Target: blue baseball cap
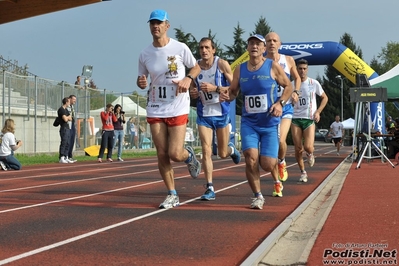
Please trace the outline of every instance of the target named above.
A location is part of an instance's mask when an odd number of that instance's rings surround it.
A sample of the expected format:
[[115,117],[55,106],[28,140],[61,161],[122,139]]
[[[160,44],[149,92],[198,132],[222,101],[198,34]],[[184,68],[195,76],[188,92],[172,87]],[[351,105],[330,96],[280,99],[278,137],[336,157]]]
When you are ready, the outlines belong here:
[[148,21],[149,23],[151,20],[168,21],[169,21],[168,13],[166,11],[162,10],[154,10],[150,15],[150,17]]
[[262,35],[258,34],[253,34],[255,35],[250,36],[247,40],[248,43],[251,38],[255,38],[261,41],[265,44],[266,44],[266,40],[265,39]]

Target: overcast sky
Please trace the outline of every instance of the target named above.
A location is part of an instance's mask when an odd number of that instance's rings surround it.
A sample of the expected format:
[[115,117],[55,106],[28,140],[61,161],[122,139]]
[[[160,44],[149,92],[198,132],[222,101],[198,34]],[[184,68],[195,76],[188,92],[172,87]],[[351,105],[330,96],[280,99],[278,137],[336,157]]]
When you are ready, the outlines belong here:
[[[53,80],[74,83],[76,76],[81,74],[83,65],[93,65],[93,80],[99,88],[119,92],[130,93],[134,90],[140,90],[135,86],[139,53],[152,41],[147,22],[152,9],[164,9],[168,11],[171,25],[169,36],[174,37],[174,28],[181,28],[186,32],[192,33],[198,40],[208,34],[210,28],[221,44],[232,45],[234,28],[238,22],[245,31],[245,39],[254,30],[255,24],[261,16],[265,17],[271,28],[279,34],[283,42],[299,42],[338,41],[345,32],[349,33],[355,42],[363,50],[364,62],[369,63],[373,56],[377,56],[388,41],[399,42],[399,36],[397,26],[397,16],[399,9],[399,0],[364,1],[360,0],[345,0],[325,1],[317,0],[295,1],[277,1],[253,0],[248,2],[235,0],[228,1],[220,0],[185,1],[181,0],[158,1],[154,0],[139,1],[131,0],[113,0],[0,25],[0,55],[7,59],[17,60],[20,66],[29,64],[29,71],[38,76]],[[309,76],[323,75],[324,66],[310,66]]]

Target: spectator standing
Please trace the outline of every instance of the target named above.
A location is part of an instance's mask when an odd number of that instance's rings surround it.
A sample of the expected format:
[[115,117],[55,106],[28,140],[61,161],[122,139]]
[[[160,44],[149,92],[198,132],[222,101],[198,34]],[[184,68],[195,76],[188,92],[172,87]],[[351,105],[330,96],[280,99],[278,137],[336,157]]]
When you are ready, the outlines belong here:
[[119,161],[123,161],[122,157],[121,159],[124,141],[124,131],[123,126],[126,122],[125,117],[125,113],[122,109],[122,105],[116,104],[114,110],[114,115],[116,116],[117,120],[116,122],[113,122],[114,130],[114,149],[117,143],[118,145],[117,156],[117,160]]
[[69,97],[70,105],[68,109],[72,118],[71,123],[71,128],[69,144],[68,153],[68,160],[75,162],[78,160],[73,159],[73,151],[75,143],[76,135],[76,114],[75,109],[76,99],[77,99],[75,95],[70,95]]
[[59,162],[62,163],[72,163],[74,162],[68,159],[69,146],[71,130],[72,118],[68,110],[68,108],[70,104],[70,100],[68,97],[64,97],[62,101],[62,105],[58,110],[57,112],[59,121],[60,121],[60,130],[59,130],[61,141],[59,149],[59,155],[60,159]]
[[20,162],[14,157],[14,152],[23,144],[21,140],[16,140],[14,133],[15,133],[15,124],[13,119],[6,119],[5,123],[1,131],[2,135],[1,137],[0,156],[0,165],[3,170],[13,169],[16,170],[20,170],[22,166]]
[[113,162],[112,158],[112,154],[114,137],[114,128],[113,123],[117,121],[117,119],[113,111],[113,105],[109,103],[109,104],[106,105],[106,110],[100,113],[102,124],[101,142],[98,159],[98,162],[101,163],[102,161],[103,155],[104,157],[105,148],[107,148],[107,161],[112,162]]

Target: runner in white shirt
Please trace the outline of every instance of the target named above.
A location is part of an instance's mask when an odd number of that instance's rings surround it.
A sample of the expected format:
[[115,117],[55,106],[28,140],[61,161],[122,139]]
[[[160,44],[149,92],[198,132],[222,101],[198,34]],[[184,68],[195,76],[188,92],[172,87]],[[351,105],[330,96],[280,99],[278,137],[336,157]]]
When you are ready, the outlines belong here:
[[342,123],[341,121],[340,123],[340,116],[338,115],[335,116],[335,120],[332,124],[331,123],[329,135],[330,133],[332,136],[332,138],[337,149],[337,155],[339,155],[340,147],[342,143],[342,139],[344,135],[344,127]]
[[[294,90],[291,97],[287,103],[283,108],[283,113],[279,128],[280,139],[279,141],[278,164],[276,168],[271,173],[275,183],[287,181],[288,176],[288,172],[287,172],[285,159],[287,148],[286,139],[290,128],[293,112],[293,108],[292,104],[296,103],[298,99],[298,92],[301,84],[301,80],[297,71],[295,62],[293,57],[285,55],[279,53],[279,49],[281,45],[281,41],[279,35],[274,32],[270,32],[265,36],[266,42],[266,58],[268,58],[278,62],[286,74],[288,78],[294,81],[293,86]],[[273,196],[282,197],[282,192],[275,189],[272,194]],[[283,94],[284,88],[279,85],[278,92],[279,98]]]
[[212,151],[212,139],[215,131],[216,135],[218,154],[221,158],[226,158],[230,156],[237,165],[241,159],[240,153],[232,142],[229,142],[230,138],[230,126],[231,118],[229,114],[230,110],[230,103],[225,101],[220,102],[219,97],[221,93],[227,93],[227,90],[221,90],[221,86],[228,86],[232,81],[233,76],[230,65],[224,60],[215,55],[216,51],[216,46],[211,38],[205,37],[199,41],[199,47],[201,58],[198,62],[201,69],[201,72],[192,84],[192,89],[190,89],[190,95],[193,99],[197,99],[197,122],[199,134],[201,142],[203,158],[202,159],[202,164],[206,181],[206,192],[201,196],[200,200],[215,200],[212,172],[213,172]]
[[[307,160],[310,167],[312,167],[315,161],[313,153],[314,149],[315,123],[318,123],[320,119],[320,114],[328,102],[328,98],[318,81],[307,76],[308,68],[308,62],[304,59],[300,59],[297,63],[297,69],[301,79],[301,83],[298,102],[294,106],[294,112],[291,127],[291,131],[295,148],[295,156],[301,173],[300,182],[307,182],[308,177],[306,172],[302,155],[303,151],[305,151],[307,156]],[[316,95],[320,96],[321,100],[320,106],[317,108]]]
[[[199,67],[189,48],[185,44],[168,37],[167,32],[170,27],[168,13],[163,10],[156,10],[151,13],[149,20],[150,30],[153,37],[153,42],[146,48],[141,53],[139,57],[139,71],[137,81],[137,86],[144,90],[149,85],[147,107],[147,121],[150,125],[151,132],[157,152],[159,168],[160,173],[168,190],[168,194],[164,202],[160,204],[159,208],[172,208],[179,205],[179,198],[175,189],[173,169],[170,160],[177,162],[183,162],[187,163],[190,174],[193,178],[197,177],[201,170],[201,164],[196,158],[195,153],[192,147],[184,148],[184,142],[186,131],[186,126],[188,119],[190,99],[188,90],[193,79],[196,78],[200,71]],[[185,76],[185,67],[191,68],[189,75]],[[148,84],[147,77],[150,76],[151,83]]]

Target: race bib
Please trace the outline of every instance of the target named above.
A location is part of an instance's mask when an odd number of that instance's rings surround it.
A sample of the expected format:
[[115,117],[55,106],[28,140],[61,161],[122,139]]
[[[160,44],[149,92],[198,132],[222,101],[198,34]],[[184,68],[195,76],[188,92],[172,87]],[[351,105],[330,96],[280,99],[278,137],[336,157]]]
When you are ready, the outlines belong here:
[[170,103],[174,101],[176,97],[176,86],[172,85],[151,85],[151,90],[149,94],[149,101],[152,102],[157,103],[155,102],[162,103]]
[[268,111],[268,105],[267,96],[266,94],[263,94],[259,95],[253,95],[245,96],[245,108],[247,113],[264,113]]
[[219,93],[213,92],[205,92],[201,90],[200,92],[199,90],[200,96],[201,101],[204,106],[212,104],[219,103]]

